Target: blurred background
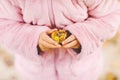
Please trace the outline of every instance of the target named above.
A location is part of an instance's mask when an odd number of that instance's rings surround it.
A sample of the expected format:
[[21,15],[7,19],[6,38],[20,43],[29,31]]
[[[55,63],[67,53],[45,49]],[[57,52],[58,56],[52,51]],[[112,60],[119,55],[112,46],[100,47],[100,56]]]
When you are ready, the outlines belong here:
[[[111,39],[105,42],[103,46],[103,53],[104,63],[104,67],[103,71],[100,76],[98,80],[120,80],[120,26],[117,33],[117,34]],[[14,55],[8,51],[0,45],[0,80],[21,80],[19,76],[19,74],[20,73],[16,72],[14,65]]]

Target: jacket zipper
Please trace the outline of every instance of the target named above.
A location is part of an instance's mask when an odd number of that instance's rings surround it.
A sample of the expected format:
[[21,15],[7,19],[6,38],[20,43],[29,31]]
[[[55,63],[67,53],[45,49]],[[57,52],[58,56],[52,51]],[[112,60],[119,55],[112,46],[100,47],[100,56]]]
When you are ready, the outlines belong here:
[[55,21],[55,17],[54,13],[53,6],[52,7],[53,3],[52,0],[48,0],[47,3],[48,1],[48,12],[49,18],[51,25],[51,27],[52,29],[56,27]]
[[[53,8],[52,4],[53,6],[53,1],[52,0],[48,0],[48,12],[51,25],[52,30],[54,28],[56,28],[55,19],[55,17]],[[57,80],[59,80],[58,77],[58,72],[56,66],[56,60],[58,56],[58,51],[57,50],[59,49],[54,49],[55,51],[54,50],[55,54],[54,61],[55,73]]]

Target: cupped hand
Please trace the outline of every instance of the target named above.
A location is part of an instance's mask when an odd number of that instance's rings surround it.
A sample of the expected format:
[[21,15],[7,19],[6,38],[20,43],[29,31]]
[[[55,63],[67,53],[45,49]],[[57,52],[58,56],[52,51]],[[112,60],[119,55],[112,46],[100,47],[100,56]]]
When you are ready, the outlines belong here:
[[49,35],[50,34],[54,31],[58,29],[52,29],[50,30],[49,30],[45,32],[43,32],[40,34],[38,44],[40,48],[42,51],[46,51],[54,48],[60,48],[61,46],[61,45],[57,43],[57,42],[52,39],[51,38]]
[[62,42],[62,47],[65,48],[72,48],[76,49],[80,47],[80,43],[79,42],[74,35],[70,35],[69,37]]

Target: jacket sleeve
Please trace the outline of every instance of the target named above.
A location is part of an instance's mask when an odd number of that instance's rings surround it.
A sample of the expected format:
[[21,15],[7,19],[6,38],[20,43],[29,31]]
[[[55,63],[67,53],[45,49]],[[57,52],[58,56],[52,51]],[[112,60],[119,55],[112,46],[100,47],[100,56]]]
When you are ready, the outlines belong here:
[[11,50],[17,54],[23,55],[25,57],[30,59],[37,60],[38,54],[37,48],[38,42],[38,40],[40,33],[44,31],[48,30],[50,29],[46,26],[43,26],[33,25],[25,23],[24,22],[22,15],[21,10],[20,8],[12,4],[10,0],[0,0],[0,44],[3,45]]
[[119,27],[120,19],[120,11],[119,2],[116,0],[84,0],[84,4],[85,4],[88,11],[88,17],[85,21],[81,22],[77,22],[73,24],[66,26],[65,29],[68,30],[73,34],[74,34],[79,41],[81,45],[82,49],[81,48],[81,53],[84,53],[86,55],[92,53],[97,49],[102,46],[102,44],[104,41],[113,37],[117,31],[118,25]]

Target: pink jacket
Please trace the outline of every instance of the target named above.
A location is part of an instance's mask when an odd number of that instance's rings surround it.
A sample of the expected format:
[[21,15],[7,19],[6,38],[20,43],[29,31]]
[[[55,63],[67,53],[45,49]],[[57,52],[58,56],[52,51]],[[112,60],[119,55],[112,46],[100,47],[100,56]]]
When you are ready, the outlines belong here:
[[[116,0],[0,0],[0,43],[4,45],[9,48],[9,49],[15,53],[16,58],[15,60],[16,66],[19,72],[25,80],[95,80],[97,79],[102,67],[102,62],[101,47],[103,42],[108,39],[112,37],[113,37],[117,30],[118,25],[120,21],[120,10],[118,6],[118,1]],[[63,49],[61,48],[52,50],[49,52],[44,52],[43,55],[38,55],[37,46],[38,39],[41,32],[48,30],[49,30],[51,25],[56,25],[58,29],[59,28],[64,28],[62,29],[68,30],[77,37],[77,38],[81,44],[82,48],[80,53],[78,54],[74,51],[71,49]]]

